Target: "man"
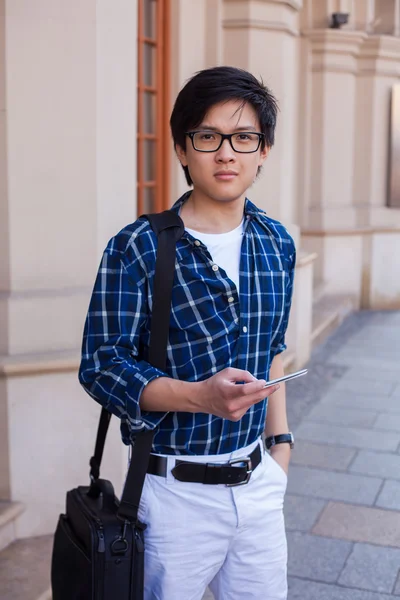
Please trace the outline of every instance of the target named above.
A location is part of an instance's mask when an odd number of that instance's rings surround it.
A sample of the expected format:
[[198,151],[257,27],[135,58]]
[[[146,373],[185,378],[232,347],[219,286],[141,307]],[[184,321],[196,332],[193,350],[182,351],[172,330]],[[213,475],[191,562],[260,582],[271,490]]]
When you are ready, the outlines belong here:
[[[218,67],[197,73],[179,93],[171,117],[171,128],[176,152],[192,190],[177,201],[172,209],[180,214],[186,230],[177,247],[166,373],[157,370],[143,358],[149,344],[156,238],[146,219],[141,218],[114,237],[107,245],[96,281],[85,327],[80,380],[89,394],[121,419],[122,440],[129,445],[143,428],[155,429],[152,464],[146,477],[139,516],[148,526],[146,531],[145,600],[201,600],[208,584],[217,600],[284,600],[287,594],[286,573],[287,551],[282,510],[291,444],[286,414],[284,385],[264,388],[266,381],[283,375],[282,354],[291,301],[295,260],[294,242],[284,228],[245,198],[273,144],[277,110],[276,101],[269,91],[249,72],[229,67]],[[283,435],[267,454],[262,441],[268,403],[266,436]]]

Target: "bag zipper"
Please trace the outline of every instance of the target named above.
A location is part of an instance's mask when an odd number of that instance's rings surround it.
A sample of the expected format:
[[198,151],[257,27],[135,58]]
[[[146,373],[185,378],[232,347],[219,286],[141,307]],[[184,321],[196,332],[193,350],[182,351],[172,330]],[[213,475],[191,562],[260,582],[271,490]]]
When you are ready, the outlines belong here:
[[144,588],[144,580],[143,576],[144,562],[144,544],[140,536],[139,532],[135,526],[133,526],[134,543],[133,546],[133,556],[131,574],[131,579],[133,580],[131,584],[131,589],[135,590],[135,598],[143,598]]
[[94,561],[98,563],[99,575],[93,582],[93,593],[92,600],[102,600],[103,598],[104,577],[105,571],[105,543],[104,530],[102,522],[94,512],[88,508],[81,498],[79,493],[77,490],[72,496],[76,503],[80,505],[85,516],[91,520],[94,521],[96,529],[98,541],[97,548],[97,553],[93,557]]
[[105,540],[102,526],[99,526],[97,530],[98,539],[99,539],[98,547],[97,551],[100,553],[104,553],[105,551]]

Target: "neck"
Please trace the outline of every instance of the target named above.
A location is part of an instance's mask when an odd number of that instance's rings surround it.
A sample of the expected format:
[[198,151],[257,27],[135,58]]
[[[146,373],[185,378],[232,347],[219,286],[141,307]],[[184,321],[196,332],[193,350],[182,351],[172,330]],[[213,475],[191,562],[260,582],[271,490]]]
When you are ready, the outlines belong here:
[[239,226],[243,218],[245,196],[239,198],[231,201],[217,201],[203,195],[194,189],[187,201],[183,205],[180,216],[183,220],[186,227],[205,233],[224,233],[232,230]]

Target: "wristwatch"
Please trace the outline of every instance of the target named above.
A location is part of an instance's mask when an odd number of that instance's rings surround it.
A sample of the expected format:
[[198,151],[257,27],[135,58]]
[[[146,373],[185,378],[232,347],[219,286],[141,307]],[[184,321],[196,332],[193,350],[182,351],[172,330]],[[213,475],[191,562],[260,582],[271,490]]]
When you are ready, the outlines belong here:
[[289,443],[291,448],[295,447],[294,446],[294,437],[292,432],[287,433],[268,437],[265,439],[265,443],[266,447],[268,450],[272,447],[278,444],[285,443]]

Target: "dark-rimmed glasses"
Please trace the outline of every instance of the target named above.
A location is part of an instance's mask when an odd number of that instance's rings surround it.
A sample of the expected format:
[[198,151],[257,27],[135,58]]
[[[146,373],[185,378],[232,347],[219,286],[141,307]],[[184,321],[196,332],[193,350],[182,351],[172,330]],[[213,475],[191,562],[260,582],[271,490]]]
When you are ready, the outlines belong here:
[[186,135],[191,139],[194,150],[201,152],[215,152],[220,149],[225,139],[229,140],[230,146],[235,152],[242,153],[253,153],[258,150],[264,137],[264,133],[252,132],[241,132],[230,134],[224,134],[212,131],[197,131],[187,132]]

